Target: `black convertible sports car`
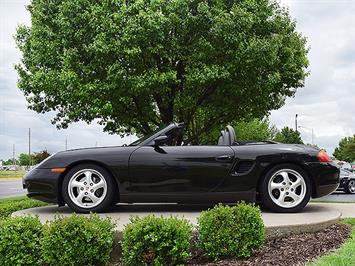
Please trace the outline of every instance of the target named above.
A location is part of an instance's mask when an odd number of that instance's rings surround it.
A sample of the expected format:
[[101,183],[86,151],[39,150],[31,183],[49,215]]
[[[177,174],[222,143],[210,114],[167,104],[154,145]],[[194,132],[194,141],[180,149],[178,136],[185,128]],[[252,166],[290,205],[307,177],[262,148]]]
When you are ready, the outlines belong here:
[[184,124],[171,124],[150,135],[142,138],[127,146],[117,147],[89,148],[58,152],[44,161],[26,175],[23,180],[24,188],[27,188],[29,197],[62,205],[66,204],[78,212],[96,212],[101,211],[118,202],[132,203],[137,202],[208,203],[234,203],[241,200],[251,202],[260,201],[265,207],[277,212],[296,212],[305,207],[311,197],[316,198],[332,193],[339,185],[339,169],[326,153],[312,147],[301,145],[289,145],[268,141],[257,142],[253,141],[240,142],[235,139],[234,129],[230,126],[223,130],[216,145],[176,146]]

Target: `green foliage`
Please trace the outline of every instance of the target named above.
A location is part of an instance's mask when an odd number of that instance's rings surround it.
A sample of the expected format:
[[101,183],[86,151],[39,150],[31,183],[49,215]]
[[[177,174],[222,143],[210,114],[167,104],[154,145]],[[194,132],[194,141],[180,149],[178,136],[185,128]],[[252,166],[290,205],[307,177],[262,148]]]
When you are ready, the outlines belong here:
[[59,265],[102,265],[107,263],[112,249],[115,231],[115,226],[110,219],[103,219],[96,215],[88,217],[74,215],[66,218],[58,217],[52,222],[45,225],[44,230],[44,234],[42,242],[43,254],[44,261],[49,264],[54,266]]
[[352,227],[352,229],[350,237],[340,248],[331,253],[320,258],[315,261],[308,264],[308,266],[331,266],[335,265],[340,266],[353,266],[355,261],[355,226],[354,228],[355,223],[355,219],[353,218],[346,218],[348,219],[344,219],[340,222],[347,224],[350,224]]
[[241,203],[234,207],[220,205],[216,206],[212,209],[203,212],[198,219],[199,229],[199,245],[206,255],[216,260],[231,256],[238,257],[249,257],[253,249],[259,248],[264,243],[265,237],[265,229],[260,210],[255,206],[243,203]]
[[41,265],[41,249],[40,242],[42,235],[42,225],[37,217],[18,217],[14,218],[9,218],[0,220],[0,265],[4,266],[23,265]]
[[11,158],[7,160],[5,160],[3,161],[3,165],[14,165],[14,164],[18,165],[19,163],[19,162],[16,158],[15,161]]
[[1,200],[0,203],[0,219],[8,217],[14,212],[20,210],[30,208],[38,207],[47,205],[48,204],[40,201],[34,200],[27,198],[18,198],[20,199]]
[[232,126],[235,128],[238,140],[255,140],[259,141],[264,140],[270,140],[274,139],[278,131],[276,127],[274,125],[270,125],[270,123],[268,119],[262,119],[264,120],[257,119],[253,119],[249,121],[241,121],[233,123]]
[[352,136],[346,137],[340,140],[340,141],[337,148],[335,148],[333,155],[336,159],[349,162],[355,162],[355,134]]
[[50,156],[50,155],[47,150],[42,150],[44,151],[37,152],[30,155],[25,153],[21,153],[19,156],[19,164],[23,166],[34,165],[38,164],[45,159]]
[[189,248],[192,229],[191,225],[186,220],[182,220],[174,217],[167,218],[151,216],[141,218],[135,217],[131,219],[131,223],[126,226],[123,232],[122,251],[123,249],[123,262],[127,265],[132,265],[136,266],[141,265],[174,265],[185,264],[189,255]]
[[50,155],[47,150],[42,150],[44,151],[36,152],[32,155],[32,162],[34,165],[38,164],[48,157],[50,156]]
[[281,131],[277,133],[274,140],[282,143],[293,144],[303,144],[303,142],[299,131],[296,131],[288,127],[284,127]]
[[353,228],[354,226],[354,231],[355,229],[355,218],[345,218],[341,220],[340,223],[351,225]]
[[[236,137],[238,141],[249,140],[254,140],[258,141],[267,140],[273,140],[279,131],[278,130],[275,125],[272,125],[267,117],[261,119],[256,118],[249,120],[244,120],[234,121],[230,123],[234,128],[236,133]],[[216,127],[212,130],[206,133],[201,134],[200,140],[200,144],[207,144],[212,145],[216,144],[221,130],[227,125],[221,125]]]
[[235,1],[219,0],[215,1],[165,0],[146,1],[140,0],[124,1],[98,0],[34,0],[28,9],[31,14],[31,27],[21,26],[17,29],[16,42],[22,54],[22,63],[16,66],[19,77],[18,85],[25,95],[31,109],[41,113],[55,111],[56,115],[53,121],[59,127],[67,127],[69,123],[81,120],[90,122],[96,119],[105,126],[104,130],[114,133],[130,133],[147,134],[162,123],[177,121],[185,122],[188,130],[188,142],[198,144],[200,136],[222,124],[241,119],[255,117],[264,117],[271,110],[280,108],[284,104],[285,98],[293,96],[298,88],[303,86],[308,64],[307,56],[306,39],[296,31],[296,25],[286,10],[273,0],[245,0]]
[[21,166],[27,166],[31,164],[32,164],[32,159],[30,155],[25,153],[21,153],[19,156],[19,162]]

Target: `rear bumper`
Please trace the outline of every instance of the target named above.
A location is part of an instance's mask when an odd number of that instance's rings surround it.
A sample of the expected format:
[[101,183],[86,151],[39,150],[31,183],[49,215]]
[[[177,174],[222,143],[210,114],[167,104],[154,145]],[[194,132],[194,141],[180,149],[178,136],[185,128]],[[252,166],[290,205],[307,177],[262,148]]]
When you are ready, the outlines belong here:
[[328,163],[318,162],[307,163],[308,168],[313,179],[313,185],[314,185],[312,193],[312,198],[317,198],[328,195],[335,191],[339,187],[340,178],[339,180],[340,171],[337,165],[331,162]]
[[61,200],[58,196],[59,189],[60,173],[51,172],[50,169],[34,169],[29,172],[23,177],[23,188],[28,190],[27,196],[31,198],[39,200],[50,203],[55,203],[60,204]]

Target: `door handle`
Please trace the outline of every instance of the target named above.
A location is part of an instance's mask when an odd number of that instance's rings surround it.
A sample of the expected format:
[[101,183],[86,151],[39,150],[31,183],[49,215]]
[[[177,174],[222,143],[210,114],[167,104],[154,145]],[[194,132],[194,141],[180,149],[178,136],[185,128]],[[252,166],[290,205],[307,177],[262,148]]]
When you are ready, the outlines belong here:
[[234,156],[226,155],[220,155],[222,156],[218,156],[214,159],[216,159],[216,161],[224,162],[228,162],[232,161],[233,157]]

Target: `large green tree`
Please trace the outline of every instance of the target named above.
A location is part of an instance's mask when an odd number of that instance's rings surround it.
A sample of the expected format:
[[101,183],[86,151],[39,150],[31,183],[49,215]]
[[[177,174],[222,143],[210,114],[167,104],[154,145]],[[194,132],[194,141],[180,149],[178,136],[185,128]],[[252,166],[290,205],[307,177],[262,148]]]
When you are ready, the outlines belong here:
[[278,132],[278,129],[273,125],[271,125],[268,119],[253,119],[250,121],[241,121],[233,123],[231,124],[233,125],[236,132],[237,138],[239,140],[260,140],[258,141],[267,140],[273,140]]
[[32,156],[28,155],[30,154],[25,153],[21,153],[19,156],[19,164],[22,166],[27,166],[32,164]]
[[35,152],[32,156],[32,159],[34,164],[38,164],[48,157],[50,156],[50,152],[49,154],[47,150],[43,150],[39,152]]
[[294,95],[297,88],[303,86],[308,67],[306,40],[296,30],[296,25],[286,10],[273,0],[218,0],[214,1],[198,0],[134,0],[130,1],[114,0],[33,0],[28,9],[31,14],[31,27],[19,26],[16,37],[18,46],[22,53],[22,63],[16,66],[19,76],[18,85],[25,95],[31,109],[41,113],[55,111],[56,115],[53,121],[58,127],[67,127],[69,123],[81,120],[89,123],[95,120],[104,125],[104,130],[114,133],[131,133],[146,134],[163,123],[182,120],[188,127],[188,142],[197,143],[202,134],[228,122],[253,117],[263,118],[271,110],[281,108],[286,98]]
[[346,137],[340,140],[337,148],[335,148],[333,155],[336,159],[345,161],[350,162],[355,162],[355,134],[352,136]]
[[291,128],[287,127],[283,127],[280,132],[277,133],[274,139],[274,140],[282,143],[293,144],[303,144],[303,142],[299,131],[296,131]]

